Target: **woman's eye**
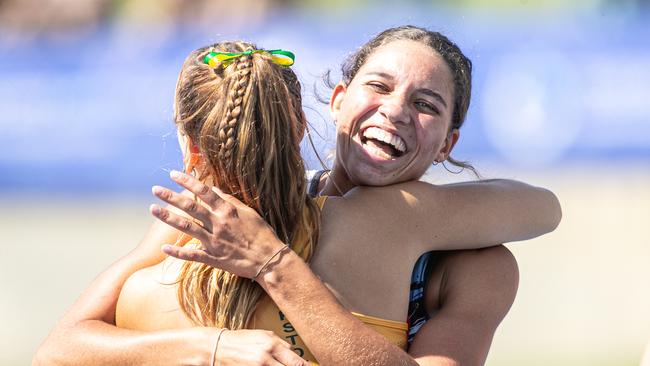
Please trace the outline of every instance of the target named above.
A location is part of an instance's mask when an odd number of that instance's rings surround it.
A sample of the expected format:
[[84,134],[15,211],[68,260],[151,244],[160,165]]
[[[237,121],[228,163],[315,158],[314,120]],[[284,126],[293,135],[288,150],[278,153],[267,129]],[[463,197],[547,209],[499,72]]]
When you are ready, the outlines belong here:
[[383,93],[388,92],[388,87],[385,85],[381,83],[375,82],[368,82],[370,83],[366,84],[376,91],[381,92]]
[[441,114],[440,113],[439,109],[431,103],[423,101],[419,101],[415,103],[419,108],[430,113],[437,115]]

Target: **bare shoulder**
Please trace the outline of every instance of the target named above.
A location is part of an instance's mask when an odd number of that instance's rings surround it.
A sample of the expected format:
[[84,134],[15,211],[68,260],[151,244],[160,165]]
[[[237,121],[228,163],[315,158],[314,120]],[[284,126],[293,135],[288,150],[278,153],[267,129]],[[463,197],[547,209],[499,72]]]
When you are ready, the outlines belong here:
[[155,281],[153,268],[158,265],[139,269],[132,273],[124,283],[119,294],[116,306],[115,315],[115,324],[120,327],[134,329],[138,329],[135,325],[138,319],[142,319],[138,315],[138,309],[142,309],[146,306],[146,301],[150,296],[153,288],[152,283]]
[[511,307],[516,295],[519,279],[518,265],[514,256],[505,246],[500,245],[481,249],[449,252],[441,266],[445,272],[439,290],[440,307],[464,313],[468,316],[480,317],[487,321],[495,322],[496,327]]
[[182,266],[182,262],[173,258],[168,258],[163,262],[137,270],[127,279],[120,293],[116,308],[116,325],[123,328],[145,330],[155,330],[189,326],[188,321],[180,311],[177,299],[177,278]]

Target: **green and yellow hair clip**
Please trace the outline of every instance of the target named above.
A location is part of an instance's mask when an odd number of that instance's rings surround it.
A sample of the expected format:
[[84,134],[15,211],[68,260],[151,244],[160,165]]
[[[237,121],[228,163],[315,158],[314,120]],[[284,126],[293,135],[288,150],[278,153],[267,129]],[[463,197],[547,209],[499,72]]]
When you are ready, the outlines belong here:
[[255,53],[266,53],[270,55],[272,62],[284,67],[288,67],[294,65],[295,56],[292,52],[279,49],[273,50],[249,50],[247,51],[234,53],[230,52],[222,52],[212,51],[204,57],[204,63],[214,68],[220,64],[225,68],[229,66],[236,58],[246,55],[251,55]]

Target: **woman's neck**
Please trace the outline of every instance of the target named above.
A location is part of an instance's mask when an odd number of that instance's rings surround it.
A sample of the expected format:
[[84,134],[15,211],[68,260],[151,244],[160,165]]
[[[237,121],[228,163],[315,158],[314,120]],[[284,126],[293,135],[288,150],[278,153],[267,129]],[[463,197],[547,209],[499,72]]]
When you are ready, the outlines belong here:
[[342,196],[357,185],[351,182],[349,178],[343,169],[337,169],[337,164],[335,161],[333,169],[324,174],[324,179],[321,179],[319,186],[319,195],[332,196]]

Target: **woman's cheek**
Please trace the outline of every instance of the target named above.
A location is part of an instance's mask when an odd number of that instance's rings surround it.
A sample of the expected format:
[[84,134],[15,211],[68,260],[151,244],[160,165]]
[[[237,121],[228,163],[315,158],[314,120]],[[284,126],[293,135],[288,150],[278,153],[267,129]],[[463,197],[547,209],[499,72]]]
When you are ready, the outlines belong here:
[[422,140],[431,150],[435,150],[436,147],[441,146],[447,136],[442,125],[439,121],[429,121],[422,124],[419,130]]
[[361,89],[351,94],[351,98],[346,99],[351,103],[350,108],[355,111],[355,114],[364,114],[370,109],[376,107],[379,102],[377,95],[368,91],[367,91],[362,88],[358,88]]

